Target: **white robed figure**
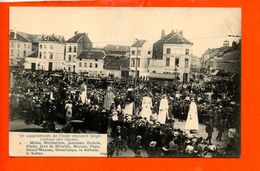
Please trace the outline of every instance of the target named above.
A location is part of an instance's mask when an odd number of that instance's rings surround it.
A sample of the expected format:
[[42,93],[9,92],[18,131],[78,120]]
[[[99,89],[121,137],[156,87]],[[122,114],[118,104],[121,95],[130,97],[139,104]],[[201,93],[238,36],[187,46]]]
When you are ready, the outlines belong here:
[[130,88],[127,90],[127,97],[126,95],[125,106],[123,110],[122,108],[122,114],[123,112],[124,116],[128,115],[132,116],[134,112],[135,105],[134,104],[134,89]]
[[168,100],[166,95],[164,95],[160,102],[159,111],[157,119],[157,121],[161,123],[161,124],[165,124],[166,123],[166,119],[169,118],[168,113],[169,107]]
[[86,104],[87,102],[87,84],[86,86],[85,82],[83,82],[80,87],[80,99],[83,104]]
[[152,111],[151,109],[152,105],[152,101],[151,97],[147,96],[144,96],[142,102],[142,108],[140,114],[140,116],[143,118],[147,118],[145,119],[150,120],[150,116],[152,115]]
[[104,107],[106,110],[110,110],[112,105],[114,104],[115,95],[113,91],[112,92],[112,87],[110,86],[108,86],[106,94],[104,100]]
[[194,98],[190,99],[192,100],[189,107],[189,110],[185,126],[186,131],[187,130],[199,130],[198,114],[197,107],[196,103],[195,102]]

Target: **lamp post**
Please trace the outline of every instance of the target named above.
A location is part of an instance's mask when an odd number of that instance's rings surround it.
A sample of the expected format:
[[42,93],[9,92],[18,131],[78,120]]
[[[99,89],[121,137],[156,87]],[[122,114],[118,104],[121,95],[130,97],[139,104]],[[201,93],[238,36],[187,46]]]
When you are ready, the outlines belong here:
[[137,44],[136,43],[137,47],[137,50],[135,64],[135,77],[134,86],[136,90],[137,84],[137,68],[138,54],[138,45],[139,47],[138,42],[139,42],[137,38],[136,40]]

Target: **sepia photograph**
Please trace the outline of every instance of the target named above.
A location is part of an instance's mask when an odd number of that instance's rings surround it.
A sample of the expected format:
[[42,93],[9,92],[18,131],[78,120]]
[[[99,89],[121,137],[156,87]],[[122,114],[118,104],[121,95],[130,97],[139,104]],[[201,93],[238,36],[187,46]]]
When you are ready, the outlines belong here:
[[162,8],[154,7],[149,8],[123,7],[10,7],[9,40],[9,131],[15,133],[60,134],[77,134],[88,135],[107,134],[105,144],[107,157],[135,157],[168,158],[172,157],[185,158],[239,158],[241,143],[241,38],[241,8],[194,8],[166,7]]

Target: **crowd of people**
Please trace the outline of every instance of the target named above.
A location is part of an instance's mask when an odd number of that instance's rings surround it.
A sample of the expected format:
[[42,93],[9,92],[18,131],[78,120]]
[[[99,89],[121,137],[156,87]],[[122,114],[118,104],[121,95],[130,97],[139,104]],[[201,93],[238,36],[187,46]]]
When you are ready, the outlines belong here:
[[[10,91],[10,115],[12,119],[18,116],[23,116],[27,124],[33,123],[47,128],[50,132],[57,131],[56,123],[62,123],[63,127],[58,131],[65,132],[85,132],[89,130],[101,133],[108,133],[108,136],[112,137],[113,141],[108,144],[108,155],[112,156],[119,146],[119,150],[132,149],[136,156],[141,156],[141,151],[144,150],[152,157],[163,156],[216,157],[239,156],[240,139],[239,135],[240,129],[240,87],[238,82],[221,79],[205,82],[202,78],[194,76],[193,81],[185,84],[171,81],[146,81],[138,80],[138,87],[134,87],[131,81],[122,81],[118,79],[109,80],[107,79],[96,79],[86,78],[82,75],[63,72],[56,73],[44,72],[23,72],[14,74],[14,83],[13,87]],[[189,108],[192,98],[197,105],[199,123],[206,126],[205,130],[208,135],[207,139],[200,137],[188,131],[174,128],[175,121],[186,121]],[[158,122],[156,118],[159,112],[160,102],[163,96],[166,96],[169,104],[168,115],[165,123]],[[151,106],[152,113],[151,118],[141,117],[142,105],[142,100],[144,96],[148,96],[152,99]],[[213,128],[216,128],[218,133],[217,140],[222,141],[224,132],[229,132],[229,141],[227,146],[223,147],[212,144],[212,138]],[[130,115],[123,112],[130,102],[134,102],[133,112]]]

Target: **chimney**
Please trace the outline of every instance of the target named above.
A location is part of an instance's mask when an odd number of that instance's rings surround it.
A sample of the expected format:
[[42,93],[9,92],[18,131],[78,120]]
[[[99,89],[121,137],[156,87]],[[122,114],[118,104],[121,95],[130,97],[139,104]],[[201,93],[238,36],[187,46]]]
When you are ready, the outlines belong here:
[[75,31],[74,34],[77,35],[78,33],[78,31]]
[[182,37],[183,35],[183,31],[180,31],[179,33]]
[[165,32],[164,28],[161,32],[161,38],[164,38],[165,36]]

